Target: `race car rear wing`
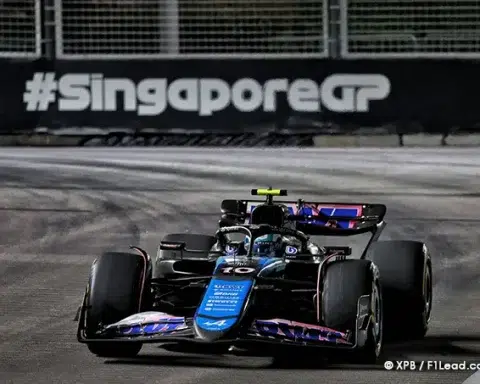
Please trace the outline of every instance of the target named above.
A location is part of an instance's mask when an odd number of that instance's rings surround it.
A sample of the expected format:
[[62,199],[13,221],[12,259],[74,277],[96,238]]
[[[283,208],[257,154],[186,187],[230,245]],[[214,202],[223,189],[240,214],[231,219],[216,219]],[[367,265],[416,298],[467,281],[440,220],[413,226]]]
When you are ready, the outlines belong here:
[[[276,201],[272,204],[285,206],[290,214],[286,216],[286,220],[297,223],[297,228],[308,234],[323,234],[327,230],[329,235],[343,235],[356,234],[373,230],[378,225],[382,224],[386,211],[386,206],[382,204],[323,202],[313,202],[298,200],[296,201]],[[245,224],[250,222],[251,212],[259,205],[265,204],[265,201],[259,200],[224,200],[221,205],[222,219],[225,225]]]

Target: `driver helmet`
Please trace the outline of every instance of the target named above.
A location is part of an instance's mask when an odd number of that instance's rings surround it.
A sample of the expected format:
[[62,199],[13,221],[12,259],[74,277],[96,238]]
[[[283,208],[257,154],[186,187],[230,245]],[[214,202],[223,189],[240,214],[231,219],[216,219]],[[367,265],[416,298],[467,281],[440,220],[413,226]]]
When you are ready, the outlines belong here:
[[[277,257],[281,251],[281,236],[277,234],[270,234],[258,237],[254,241],[252,252],[253,255],[256,256]],[[251,240],[248,236],[245,239],[245,247],[249,247],[248,246]]]

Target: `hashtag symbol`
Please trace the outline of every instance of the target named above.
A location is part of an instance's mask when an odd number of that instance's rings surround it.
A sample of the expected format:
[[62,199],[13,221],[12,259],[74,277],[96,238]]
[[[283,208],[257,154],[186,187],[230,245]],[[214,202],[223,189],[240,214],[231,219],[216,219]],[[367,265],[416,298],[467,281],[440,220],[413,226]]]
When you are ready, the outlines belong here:
[[26,81],[26,88],[23,96],[23,100],[26,105],[27,111],[47,111],[50,104],[56,100],[56,93],[58,84],[55,78],[55,74],[50,72],[48,73],[38,72],[34,74],[33,79]]

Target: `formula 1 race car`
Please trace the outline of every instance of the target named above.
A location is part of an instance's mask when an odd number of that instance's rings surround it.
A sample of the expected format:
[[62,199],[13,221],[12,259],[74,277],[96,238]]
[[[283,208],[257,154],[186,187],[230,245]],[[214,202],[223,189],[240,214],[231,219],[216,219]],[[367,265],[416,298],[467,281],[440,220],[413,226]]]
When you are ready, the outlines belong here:
[[[266,195],[266,201],[223,200],[219,228],[214,236],[190,234],[169,234],[161,241],[155,261],[140,247],[132,247],[132,253],[107,252],[94,261],[82,304],[75,319],[79,321],[77,336],[79,342],[86,343],[91,352],[101,357],[134,357],[145,343],[176,344],[181,347],[228,353],[238,352],[272,356],[297,347],[327,356],[339,355],[355,362],[374,363],[380,356],[384,342],[389,341],[422,338],[427,331],[432,305],[432,261],[424,243],[413,241],[377,241],[385,225],[386,206],[381,204],[311,203],[303,201],[273,201],[273,195],[287,196],[286,190],[252,190],[252,195]],[[359,252],[354,252],[349,240],[361,234],[368,236],[367,245]],[[328,245],[328,239],[346,239],[343,245]]]

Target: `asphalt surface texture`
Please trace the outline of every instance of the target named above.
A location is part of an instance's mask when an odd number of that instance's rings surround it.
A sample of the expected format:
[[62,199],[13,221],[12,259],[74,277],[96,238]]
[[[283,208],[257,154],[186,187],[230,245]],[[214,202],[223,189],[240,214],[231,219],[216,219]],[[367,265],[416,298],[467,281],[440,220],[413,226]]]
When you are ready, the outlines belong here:
[[252,187],[288,188],[292,201],[300,197],[322,201],[350,201],[388,204],[384,239],[409,239],[425,241],[433,254],[434,298],[431,327],[426,340],[387,347],[385,353],[388,360],[401,360],[457,362],[480,362],[480,237],[480,157],[477,149],[420,148],[374,149],[229,149],[154,148],[66,149],[2,148],[0,155],[0,383],[129,383],[136,382],[190,384],[223,383],[302,384],[323,382],[344,383],[460,383],[475,372],[446,370],[412,371],[385,370],[382,362],[376,366],[322,365],[291,360],[292,364],[277,365],[273,359],[232,356],[202,356],[167,352],[155,346],[145,346],[136,360],[105,360],[90,354],[85,346],[76,341],[76,323],[73,319],[82,297],[92,261],[105,250],[127,250],[130,244],[139,245],[154,255],[158,243],[165,234],[175,232],[213,233],[216,228],[222,198],[248,198]]

